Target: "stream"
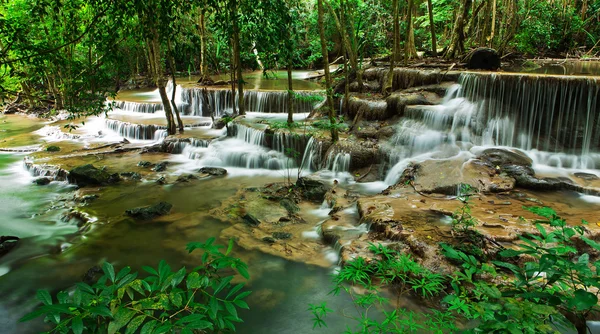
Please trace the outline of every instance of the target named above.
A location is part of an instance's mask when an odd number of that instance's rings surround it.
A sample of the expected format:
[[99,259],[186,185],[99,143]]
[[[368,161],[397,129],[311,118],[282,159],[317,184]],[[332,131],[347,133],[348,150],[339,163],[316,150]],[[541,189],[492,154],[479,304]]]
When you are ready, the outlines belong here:
[[[19,318],[35,307],[35,289],[47,289],[56,292],[78,282],[88,269],[105,261],[139,270],[145,265],[154,266],[163,258],[175,268],[194,265],[198,259],[185,251],[186,243],[216,237],[222,245],[237,232],[236,226],[215,217],[212,211],[236,197],[241,189],[269,185],[313,173],[325,184],[338,184],[340,190],[366,198],[396,184],[411,162],[439,163],[437,186],[456,187],[455,173],[459,178],[468,174],[464,166],[487,148],[518,150],[530,160],[537,176],[567,178],[587,191],[562,190],[558,191],[528,190],[527,195],[574,218],[587,217],[595,230],[600,228],[594,213],[600,208],[600,198],[592,193],[600,187],[600,121],[600,90],[597,78],[573,65],[561,73],[547,70],[543,76],[511,73],[462,73],[435,105],[410,105],[388,122],[394,133],[379,144],[378,178],[358,183],[355,165],[359,155],[347,148],[323,149],[323,142],[300,130],[294,136],[279,132],[266,136],[267,121],[286,121],[285,71],[273,73],[276,79],[264,80],[259,72],[247,75],[248,90],[245,94],[247,117],[226,129],[214,130],[194,77],[180,78],[175,101],[183,115],[186,132],[170,142],[166,134],[164,116],[156,90],[121,91],[112,103],[115,109],[106,115],[92,116],[71,133],[63,128],[67,120],[44,121],[21,115],[0,115],[0,235],[16,235],[22,239],[16,248],[0,259],[0,333],[34,333],[46,329],[41,321],[18,323]],[[250,309],[239,313],[244,323],[237,327],[239,333],[311,333],[313,316],[305,309],[326,300],[335,314],[327,319],[326,333],[341,333],[350,322],[343,314],[354,312],[348,296],[330,297],[331,277],[339,263],[340,249],[368,231],[361,223],[356,204],[346,207],[340,214],[348,228],[335,246],[320,241],[321,224],[329,218],[330,207],[321,203],[301,204],[305,224],[294,237],[314,248],[305,258],[286,258],[263,250],[264,245],[249,242],[236,246],[232,254],[248,263],[251,279],[248,283]],[[78,189],[61,179],[46,163],[67,170],[88,163],[113,171],[139,173],[140,179],[106,187]],[[147,222],[136,222],[124,215],[125,210],[164,201],[174,204],[171,214]],[[231,91],[213,86],[207,92],[216,117],[232,111]],[[141,154],[137,151],[105,152],[98,147],[119,143],[125,138],[132,149],[167,143],[169,151]],[[176,180],[205,166],[226,168],[228,175],[181,182]],[[318,84],[304,80],[309,72],[301,71],[293,73],[300,95],[323,94]],[[295,101],[294,121],[304,121],[319,102],[308,99]],[[414,217],[448,230],[448,217],[438,213]],[[137,165],[142,160],[153,164],[168,161],[167,171],[158,173]],[[40,174],[55,177],[46,187],[32,183]],[[51,153],[38,150],[52,144],[61,147],[61,152]],[[81,219],[71,214],[75,209],[89,222],[82,231]],[[417,310],[425,307],[407,299],[404,303]],[[82,195],[99,195],[95,200],[82,203]],[[158,177],[165,177],[165,185],[156,185]],[[291,148],[298,156],[293,160],[288,155]],[[547,74],[574,74],[564,78]],[[595,64],[582,69],[597,71]],[[351,142],[357,139],[344,136],[343,141]]]

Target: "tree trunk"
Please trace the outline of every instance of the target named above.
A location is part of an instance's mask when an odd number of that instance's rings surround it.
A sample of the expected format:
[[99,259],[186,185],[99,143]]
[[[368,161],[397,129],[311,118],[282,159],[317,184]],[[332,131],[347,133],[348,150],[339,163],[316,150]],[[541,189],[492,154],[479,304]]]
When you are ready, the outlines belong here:
[[239,115],[245,115],[244,96],[243,89],[244,83],[242,75],[241,57],[240,42],[240,31],[238,21],[238,4],[237,0],[233,0],[234,4],[232,8],[233,37],[235,58],[237,74],[238,88],[238,101]]
[[497,4],[496,0],[492,0],[492,12],[491,27],[491,31],[489,41],[489,47],[493,47],[493,41],[495,33],[496,14]]
[[393,90],[393,75],[395,64],[395,62],[398,58],[399,44],[398,46],[399,38],[399,15],[398,0],[392,0],[393,12],[393,39],[392,54],[390,58],[390,66],[382,92],[385,96],[389,96]]
[[[344,70],[344,96],[342,104],[342,108],[340,108],[340,114],[347,115],[349,96],[349,82],[350,78],[348,69],[347,52],[344,44],[342,44],[342,51]],[[345,17],[344,13],[345,9],[346,1],[340,0],[340,4],[341,8],[340,7],[341,14],[342,26],[346,26]],[[362,76],[361,74],[360,82],[362,82]],[[358,76],[358,71],[357,74]]]
[[200,82],[205,81],[208,77],[208,64],[206,60],[206,31],[205,14],[205,10],[202,8],[200,11],[199,21],[200,35],[200,73],[201,77]]
[[331,83],[331,79],[330,75],[327,45],[327,41],[325,37],[325,32],[323,19],[324,15],[323,0],[318,0],[318,23],[321,46],[321,50],[323,58],[323,62],[325,77],[325,84],[326,88],[327,102],[328,114],[331,126],[331,134],[332,142],[338,142],[338,134],[336,126],[335,112],[332,95]]
[[170,41],[167,41],[168,49],[168,63],[170,68],[173,87],[171,100],[171,104],[176,117],[179,132],[182,133],[184,132],[184,125],[181,119],[180,114],[175,101],[176,92],[177,88],[176,79],[176,70],[173,52]]
[[167,131],[168,135],[173,135],[176,133],[176,129],[170,102],[166,92],[161,60],[160,53],[160,45],[158,33],[154,28],[152,32],[152,38],[148,44],[149,54],[151,58],[154,80],[158,88],[167,122]]
[[412,16],[413,12],[414,2],[413,0],[408,0],[407,17],[407,27],[405,45],[405,56],[404,60],[405,66],[408,64],[408,60],[411,59],[416,58],[417,56],[414,39],[414,32]]
[[230,53],[231,70],[230,72],[231,92],[232,110],[232,114],[235,115],[237,114],[236,103],[236,66],[237,62],[235,59],[235,55],[233,38],[229,41],[231,42]]
[[287,69],[288,87],[288,94],[287,103],[288,111],[287,122],[290,126],[293,122],[293,112],[294,114],[293,105],[293,91],[292,70],[292,65],[291,54],[290,52]]
[[460,7],[459,12],[456,18],[452,34],[452,38],[446,53],[444,57],[447,59],[451,59],[456,57],[464,53],[464,28],[467,21],[468,14],[473,0],[463,0]]
[[428,12],[430,26],[432,45],[432,55],[437,58],[437,43],[436,39],[434,22],[433,17],[433,11],[432,0],[427,0]]
[[[353,48],[345,28],[341,23],[331,4],[326,0],[322,0],[327,6],[332,16],[333,16],[336,27],[342,39],[345,49],[349,56],[350,62],[353,70],[357,77],[358,88],[359,92],[362,92],[364,85],[362,81],[362,73],[359,68],[358,59],[357,52],[358,54],[358,47],[357,43],[353,43],[357,48]],[[345,15],[342,12],[341,15]]]

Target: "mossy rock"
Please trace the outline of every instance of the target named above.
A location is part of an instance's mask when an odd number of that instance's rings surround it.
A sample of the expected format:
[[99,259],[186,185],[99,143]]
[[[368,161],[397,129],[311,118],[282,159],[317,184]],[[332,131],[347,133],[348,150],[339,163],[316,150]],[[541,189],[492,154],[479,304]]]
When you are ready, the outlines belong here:
[[57,152],[61,151],[61,148],[57,146],[53,145],[49,146],[47,146],[46,149],[47,152]]

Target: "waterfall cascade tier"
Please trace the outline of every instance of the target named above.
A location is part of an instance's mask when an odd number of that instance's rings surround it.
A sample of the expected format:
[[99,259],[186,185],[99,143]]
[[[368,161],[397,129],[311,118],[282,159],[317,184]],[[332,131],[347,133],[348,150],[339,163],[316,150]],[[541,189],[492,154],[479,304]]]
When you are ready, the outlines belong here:
[[497,145],[518,147],[527,150],[536,149],[541,151],[560,152],[585,155],[598,149],[600,142],[600,125],[598,112],[600,108],[600,78],[522,75],[496,75],[467,73],[461,75],[459,82],[461,87],[457,92],[457,97],[463,97],[475,103],[475,110],[470,121],[474,133]]
[[464,73],[459,78],[459,83],[448,89],[442,104],[433,106],[410,106],[406,108],[404,116],[396,126],[396,132],[387,145],[392,167],[386,178],[386,183],[394,183],[410,160],[441,159],[470,151],[473,146],[501,146],[522,149],[536,164],[562,168],[593,169],[600,168],[600,125],[598,112],[600,107],[600,80],[583,77],[568,77],[510,74]]
[[[244,105],[246,111],[268,113],[287,113],[288,109],[287,105],[288,93],[285,91],[244,91]],[[195,88],[178,88],[181,101],[185,107],[182,110],[183,114],[198,116],[210,116],[209,108],[203,103],[203,93],[201,89]],[[230,112],[233,108],[231,90],[219,90],[211,89],[207,91],[210,107],[216,116],[221,116],[226,112]],[[315,102],[308,98],[303,98],[315,94],[310,92],[296,92],[296,97],[293,102],[294,113],[309,113],[315,108]],[[237,104],[237,93],[235,99]]]
[[144,113],[155,113],[158,111],[163,110],[162,103],[145,103],[139,102],[121,101],[115,100],[117,101],[112,101],[114,109],[119,109],[127,112]]
[[[164,139],[167,135],[167,127],[162,125],[148,124],[138,124],[112,119],[106,119],[105,122],[107,128],[128,139],[141,140],[159,140]],[[201,122],[194,124],[189,124],[185,125],[185,128],[202,127],[211,125],[211,122]]]

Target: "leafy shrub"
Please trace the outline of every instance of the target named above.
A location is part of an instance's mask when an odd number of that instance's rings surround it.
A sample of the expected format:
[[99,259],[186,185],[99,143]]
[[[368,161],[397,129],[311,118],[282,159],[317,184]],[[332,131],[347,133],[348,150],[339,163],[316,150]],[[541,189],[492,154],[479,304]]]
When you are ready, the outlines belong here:
[[221,252],[222,246],[214,244],[215,238],[210,238],[204,243],[191,243],[186,246],[188,251],[203,250],[202,264],[190,270],[184,267],[175,272],[163,259],[156,268],[144,266],[143,270],[149,275],[142,279],[138,278],[138,273],[132,273],[130,267],[126,267],[117,272],[111,264],[107,262],[102,267],[104,274],[95,284],[78,283],[68,291],[61,291],[53,298],[47,290],[39,290],[36,297],[44,304],[23,317],[20,321],[27,321],[45,315],[45,321],[53,326],[52,333],[116,333],[122,330],[126,333],[164,333],[168,332],[193,333],[198,330],[209,330],[218,332],[228,330],[235,331],[235,324],[243,321],[238,317],[237,308],[249,308],[244,299],[252,292],[248,291],[242,292],[243,283],[232,285],[233,275],[224,275],[233,269],[248,280],[247,265],[239,259],[229,256],[234,244],[231,240],[225,253]]

